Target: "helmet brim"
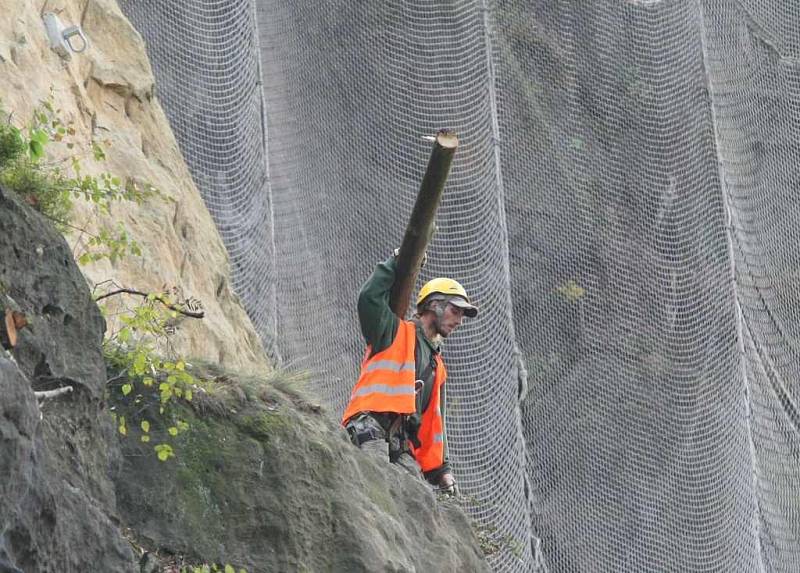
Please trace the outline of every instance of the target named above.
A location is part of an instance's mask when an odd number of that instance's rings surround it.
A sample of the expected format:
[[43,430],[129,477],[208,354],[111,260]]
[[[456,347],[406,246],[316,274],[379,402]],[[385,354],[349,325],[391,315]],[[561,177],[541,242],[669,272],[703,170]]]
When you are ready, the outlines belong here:
[[470,318],[474,318],[478,313],[478,309],[473,305],[467,301],[460,297],[452,297],[447,301],[451,304],[464,310],[464,315]]

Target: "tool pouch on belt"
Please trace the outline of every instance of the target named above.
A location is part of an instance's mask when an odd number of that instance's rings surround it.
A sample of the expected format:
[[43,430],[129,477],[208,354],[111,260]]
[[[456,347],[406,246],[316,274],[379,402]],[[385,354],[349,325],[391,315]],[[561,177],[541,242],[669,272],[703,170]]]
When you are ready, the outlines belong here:
[[397,415],[392,422],[388,429],[389,457],[390,461],[394,463],[398,460],[403,453],[408,452],[407,439],[405,424],[406,416],[402,415]]

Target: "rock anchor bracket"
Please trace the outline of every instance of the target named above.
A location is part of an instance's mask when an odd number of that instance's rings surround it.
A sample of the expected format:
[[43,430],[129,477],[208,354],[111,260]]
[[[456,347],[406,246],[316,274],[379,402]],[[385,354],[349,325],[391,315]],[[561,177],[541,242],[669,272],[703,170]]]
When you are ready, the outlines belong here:
[[51,48],[64,59],[71,60],[71,53],[80,53],[88,49],[89,43],[87,38],[80,26],[76,25],[65,27],[56,14],[51,12],[43,14],[43,20],[47,33]]

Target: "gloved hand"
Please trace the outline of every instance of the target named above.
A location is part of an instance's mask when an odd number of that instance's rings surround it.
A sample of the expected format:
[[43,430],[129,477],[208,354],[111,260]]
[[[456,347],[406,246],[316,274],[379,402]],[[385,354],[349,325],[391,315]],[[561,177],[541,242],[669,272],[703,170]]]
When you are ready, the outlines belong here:
[[447,472],[442,475],[439,481],[439,487],[440,491],[449,495],[457,496],[459,492],[455,479],[452,473]]
[[[420,269],[424,267],[427,261],[427,252],[425,252],[424,254],[423,252],[423,257],[421,262],[420,265]],[[393,252],[393,256],[396,258],[399,254],[400,249],[396,248]]]

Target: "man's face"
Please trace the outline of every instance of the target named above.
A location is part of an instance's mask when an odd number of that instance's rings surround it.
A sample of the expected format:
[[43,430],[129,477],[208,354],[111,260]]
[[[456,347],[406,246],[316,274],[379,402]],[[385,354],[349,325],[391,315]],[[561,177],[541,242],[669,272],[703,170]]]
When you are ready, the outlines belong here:
[[449,303],[443,301],[438,304],[444,305],[444,311],[438,321],[437,328],[438,334],[444,338],[447,337],[461,325],[464,315],[464,310],[461,308]]

